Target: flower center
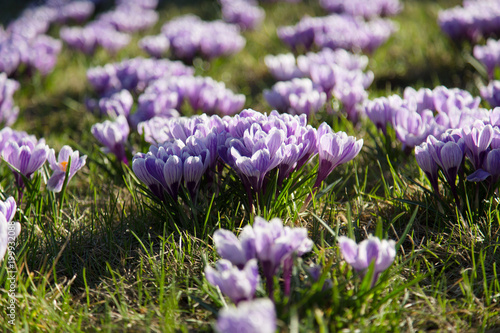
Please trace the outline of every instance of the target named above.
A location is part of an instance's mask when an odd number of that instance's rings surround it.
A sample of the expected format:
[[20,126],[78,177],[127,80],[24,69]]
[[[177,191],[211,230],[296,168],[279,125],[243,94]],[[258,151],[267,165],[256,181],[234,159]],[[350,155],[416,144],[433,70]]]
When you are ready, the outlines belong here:
[[66,172],[68,162],[66,161],[62,161],[64,162],[60,162],[59,165],[60,169],[64,172]]

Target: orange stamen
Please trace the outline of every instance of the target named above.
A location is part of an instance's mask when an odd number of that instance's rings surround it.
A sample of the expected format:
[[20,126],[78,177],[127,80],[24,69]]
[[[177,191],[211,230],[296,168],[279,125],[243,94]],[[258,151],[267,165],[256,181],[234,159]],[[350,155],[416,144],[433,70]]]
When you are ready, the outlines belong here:
[[66,161],[62,161],[64,162],[60,162],[59,165],[60,169],[65,172],[66,172],[68,162]]

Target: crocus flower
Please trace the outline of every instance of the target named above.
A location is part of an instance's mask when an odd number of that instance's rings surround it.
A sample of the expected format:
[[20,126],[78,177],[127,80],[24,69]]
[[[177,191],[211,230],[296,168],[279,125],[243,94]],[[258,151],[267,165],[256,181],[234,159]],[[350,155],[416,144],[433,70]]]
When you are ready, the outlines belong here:
[[253,299],[260,278],[258,270],[257,260],[252,259],[247,262],[242,270],[232,265],[230,261],[221,258],[216,264],[216,270],[210,266],[205,267],[205,275],[208,282],[214,286],[218,286],[223,294],[227,296],[236,304],[242,301]]
[[49,148],[42,139],[38,143],[30,137],[24,137],[19,142],[13,141],[9,141],[4,149],[3,148],[2,155],[3,159],[18,170],[20,172],[14,171],[16,182],[20,190],[24,189],[24,183],[21,174],[28,178],[30,178],[45,162],[48,156]]
[[60,192],[62,188],[64,183],[68,164],[71,157],[71,163],[67,182],[69,182],[76,172],[82,168],[85,165],[87,156],[85,155],[81,157],[79,155],[79,151],[75,151],[69,146],[66,145],[61,148],[58,157],[56,161],[54,149],[51,149],[48,154],[48,160],[50,167],[54,172],[47,182],[47,188],[55,193]]
[[236,24],[243,30],[250,30],[254,29],[261,24],[265,16],[265,11],[255,3],[246,0],[238,1],[231,0],[229,1],[220,1],[222,6],[221,10],[222,12],[223,20],[228,23]]
[[0,201],[0,261],[3,259],[7,250],[15,240],[20,233],[21,229],[21,226],[19,222],[11,222],[14,216],[16,211],[16,205],[15,201],[13,197],[9,197],[6,201]]
[[330,127],[325,123],[320,125],[318,132],[318,144],[319,166],[317,179],[313,187],[318,188],[323,180],[332,172],[334,168],[353,159],[360,151],[363,145],[363,139],[357,140],[353,137],[348,135],[344,132],[334,133]]
[[491,183],[494,184],[497,182],[500,175],[500,148],[496,148],[498,149],[493,149],[487,153],[482,168],[478,169],[466,178],[467,180],[475,182],[480,182],[491,176]]
[[436,194],[439,194],[438,181],[438,166],[428,148],[428,144],[425,142],[418,146],[415,147],[415,157],[418,165],[422,169],[429,180]]
[[126,118],[122,114],[116,118],[115,122],[107,120],[102,123],[94,124],[91,129],[92,133],[97,140],[106,147],[104,151],[114,153],[119,161],[128,164],[128,162],[125,151],[125,147],[130,129]]
[[277,330],[276,317],[276,313],[274,305],[272,301],[268,299],[255,299],[257,300],[240,302],[238,307],[226,307],[219,312],[218,319],[214,329],[219,333],[232,333],[236,332],[255,333],[273,333]]
[[341,252],[346,262],[350,265],[357,271],[365,274],[370,264],[374,262],[374,270],[372,284],[372,288],[378,279],[378,276],[392,264],[395,258],[396,252],[395,247],[396,243],[392,240],[381,240],[376,237],[371,237],[363,241],[358,244],[353,240],[344,236],[340,236],[338,241]]
[[170,49],[170,44],[169,39],[162,35],[157,35],[153,36],[147,36],[142,38],[139,42],[139,47],[150,55],[156,58],[160,58]]
[[257,216],[252,227],[255,235],[255,244],[256,256],[260,261],[266,281],[269,296],[273,298],[273,277],[278,271],[280,267],[283,267],[283,274],[285,281],[285,294],[289,295],[294,252],[298,257],[312,250],[313,243],[307,236],[307,230],[304,228],[297,228],[283,227],[282,221],[277,217],[269,221]]
[[181,156],[181,152],[184,145],[180,140],[172,140],[164,143],[158,146],[151,146],[148,154],[139,153],[135,155],[133,159],[132,168],[137,177],[148,186],[151,191],[159,198],[163,200],[164,196],[162,191],[166,191],[175,201],[177,197],[179,187],[180,187],[183,174],[183,162]]
[[216,230],[213,236],[214,243],[218,254],[224,259],[229,260],[234,265],[242,269],[247,262],[255,257],[255,235],[251,226],[247,225],[243,229],[238,239],[232,231],[222,229]]
[[496,80],[491,80],[488,85],[480,88],[480,93],[481,97],[487,101],[490,105],[491,107],[495,108],[499,106],[500,106],[500,81]]
[[442,170],[449,185],[459,205],[456,189],[456,180],[458,172],[465,154],[464,152],[465,148],[464,140],[460,138],[457,143],[453,140],[445,142],[437,140],[434,136],[430,135],[427,140],[429,150],[434,160]]
[[133,104],[133,98],[131,94],[128,90],[124,89],[120,91],[115,93],[114,93],[108,97],[104,97],[99,100],[99,107],[102,114],[115,118],[121,115],[128,117]]
[[473,163],[475,170],[481,168],[490,145],[493,139],[494,133],[493,127],[489,124],[480,129],[475,127],[471,129],[469,133],[463,132],[462,137],[467,147],[466,153],[469,159]]
[[297,67],[296,62],[295,56],[291,53],[286,54],[272,55],[265,55],[264,61],[269,71],[274,78],[279,81],[285,81],[297,78],[303,77],[304,73]]

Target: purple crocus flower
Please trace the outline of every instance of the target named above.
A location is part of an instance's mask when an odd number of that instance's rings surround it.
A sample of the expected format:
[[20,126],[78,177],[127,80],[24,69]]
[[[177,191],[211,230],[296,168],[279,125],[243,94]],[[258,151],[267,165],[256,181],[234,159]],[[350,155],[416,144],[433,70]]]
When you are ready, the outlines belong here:
[[357,142],[355,137],[349,136],[344,132],[334,133],[330,127],[325,123],[320,125],[318,132],[318,144],[319,166],[317,179],[313,187],[317,188],[338,165],[345,163],[353,159],[360,151],[363,145],[363,139],[357,140]]
[[257,216],[252,227],[255,235],[255,244],[256,256],[260,261],[266,281],[269,296],[273,298],[273,277],[278,271],[280,267],[283,267],[283,274],[285,281],[285,294],[289,295],[294,252],[298,257],[312,250],[313,241],[307,237],[307,229],[303,228],[297,228],[283,227],[283,223],[279,218],[275,218],[269,221]]
[[93,54],[97,46],[97,40],[95,32],[92,27],[62,27],[60,31],[60,36],[62,40],[72,48],[76,49],[86,54]]
[[480,93],[481,97],[487,101],[490,105],[491,107],[495,108],[500,106],[500,81],[496,80],[491,80],[488,85],[480,88]]
[[12,244],[20,233],[21,229],[21,226],[19,222],[11,222],[14,216],[16,211],[16,203],[13,197],[9,197],[7,200],[3,201],[0,200],[0,261],[2,261],[8,248],[10,243]]
[[459,202],[456,191],[456,181],[457,175],[465,154],[465,144],[462,138],[457,141],[452,140],[444,142],[437,139],[432,135],[427,138],[427,146],[434,160],[442,170],[456,200],[457,206]]
[[125,151],[125,144],[126,144],[130,129],[126,117],[120,114],[115,121],[111,121],[107,120],[102,123],[97,123],[92,126],[91,131],[95,138],[106,147],[104,152],[110,152],[116,155],[117,159],[128,165],[128,162]]
[[222,8],[221,8],[223,20],[228,23],[236,24],[243,30],[252,30],[259,26],[262,22],[265,16],[265,11],[255,3],[248,1],[244,0],[240,1],[230,0],[223,0],[219,2],[221,2]]
[[95,8],[95,4],[91,1],[75,1],[73,2],[69,2],[59,6],[58,5],[57,22],[65,22],[71,20],[81,23],[88,19],[94,12]]
[[474,46],[473,53],[474,57],[480,61],[486,68],[486,70],[490,79],[493,79],[495,67],[500,66],[500,42],[496,40],[492,39],[488,39],[485,46],[478,45]]
[[371,101],[366,102],[364,106],[366,114],[369,118],[376,126],[379,129],[385,134],[386,134],[387,123],[391,124],[396,109],[400,107],[403,103],[403,100],[397,94],[392,96],[378,98]]
[[498,149],[493,149],[487,153],[482,168],[477,170],[473,173],[467,177],[467,180],[475,182],[480,182],[491,176],[491,183],[494,184],[498,181],[500,174],[500,148],[496,148]]
[[392,240],[381,240],[376,237],[371,237],[363,241],[358,244],[353,240],[342,235],[339,239],[339,246],[342,254],[347,263],[352,266],[356,271],[363,273],[364,275],[370,264],[374,263],[374,273],[371,286],[373,287],[378,280],[378,276],[392,264],[395,258],[396,252],[395,247],[396,243]]
[[47,75],[52,71],[56,64],[58,56],[62,48],[62,43],[58,40],[53,38],[46,35],[37,36],[35,40],[31,42],[30,48],[29,65],[39,71],[43,75]]
[[230,261],[221,258],[216,264],[216,270],[210,266],[205,267],[205,275],[208,282],[214,286],[219,287],[222,293],[230,298],[233,303],[237,304],[242,301],[253,299],[260,279],[258,268],[257,260],[252,259],[247,262],[242,270],[232,265]]
[[415,157],[418,165],[422,169],[429,180],[436,194],[439,194],[438,181],[438,166],[429,150],[428,146],[429,145],[425,142],[420,145],[415,147]]
[[474,127],[467,133],[464,131],[462,131],[462,137],[467,147],[466,152],[469,159],[473,164],[475,170],[479,169],[483,164],[486,155],[488,151],[494,135],[494,131],[492,126],[488,124],[481,129]]
[[264,61],[269,71],[274,78],[279,81],[285,81],[297,78],[303,77],[304,73],[297,67],[296,62],[295,56],[291,53],[286,54],[272,55],[265,55]]
[[305,114],[308,116],[315,113],[323,107],[326,103],[327,95],[323,92],[316,91],[312,91],[307,94],[295,95],[297,94],[290,94],[288,98],[289,98],[290,108],[289,110],[291,114]]
[[165,191],[175,200],[177,197],[179,187],[180,187],[183,174],[183,162],[181,156],[182,149],[185,145],[179,140],[170,140],[158,146],[151,146],[148,154],[139,153],[134,156],[132,166],[133,171],[140,180],[145,183],[156,196],[162,200],[164,199],[163,191]]
[[139,42],[139,47],[150,55],[156,58],[160,58],[168,51],[170,47],[170,43],[168,38],[163,35],[156,35],[154,36],[147,36],[142,38]]
[[222,229],[216,230],[213,236],[214,243],[218,254],[224,259],[229,260],[234,265],[242,269],[247,262],[255,257],[255,235],[251,226],[247,225],[243,229],[238,239],[232,231]]
[[104,97],[99,100],[99,107],[102,114],[115,118],[121,115],[128,117],[131,109],[134,102],[133,98],[131,94],[128,90],[124,89],[120,91],[115,93],[114,93],[108,97]]
[[58,157],[56,161],[54,149],[51,149],[48,154],[48,160],[50,167],[54,172],[47,182],[47,188],[51,191],[56,192],[56,193],[61,191],[66,177],[67,167],[71,157],[71,163],[67,182],[69,182],[76,172],[82,168],[85,165],[87,156],[85,154],[80,158],[79,151],[75,151],[69,146],[66,145],[61,148]]
[[237,308],[235,307],[226,307],[219,312],[218,319],[215,328],[216,332],[221,333],[232,333],[236,332],[255,333],[274,333],[277,328],[275,307],[273,302],[268,299],[255,299],[257,300],[240,302]]
[[23,175],[27,178],[30,178],[35,172],[39,170],[46,160],[49,152],[49,148],[45,143],[43,139],[38,142],[30,137],[24,137],[19,142],[13,141],[9,141],[2,152],[2,158],[12,166],[17,169],[14,173],[17,184],[21,192],[24,187],[25,186],[21,175]]

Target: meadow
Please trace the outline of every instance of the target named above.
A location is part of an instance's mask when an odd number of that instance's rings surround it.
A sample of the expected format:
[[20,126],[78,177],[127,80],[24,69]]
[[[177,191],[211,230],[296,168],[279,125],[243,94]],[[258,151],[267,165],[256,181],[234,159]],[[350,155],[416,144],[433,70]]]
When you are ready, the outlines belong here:
[[[361,151],[351,161],[337,166],[316,191],[314,184],[319,168],[315,159],[279,182],[277,173],[270,174],[267,187],[252,198],[236,172],[226,165],[210,179],[204,178],[196,196],[185,185],[179,188],[178,198],[159,200],[132,169],[132,154],[148,151],[150,145],[143,136],[131,130],[127,147],[128,164],[103,151],[90,129],[107,118],[89,111],[85,101],[98,95],[87,79],[87,69],[147,54],[137,46],[143,36],[158,34],[164,22],[191,12],[205,20],[220,19],[220,4],[214,0],[159,1],[159,19],[155,26],[134,34],[128,46],[114,54],[99,48],[90,56],[63,45],[54,70],[46,76],[36,73],[14,77],[21,84],[13,99],[21,111],[12,128],[44,139],[57,153],[65,144],[87,156],[86,164],[58,194],[45,189],[51,171],[47,163],[27,184],[21,202],[13,173],[5,161],[0,161],[0,200],[15,197],[19,205],[14,220],[22,224],[15,248],[15,282],[16,308],[14,325],[7,315],[10,302],[8,261],[4,259],[0,268],[0,326],[5,332],[212,332],[220,310],[232,302],[207,280],[204,270],[220,258],[214,243],[214,231],[224,229],[237,233],[260,217],[269,220],[279,217],[287,227],[306,228],[313,245],[310,252],[294,256],[290,292],[282,292],[287,283],[279,275],[256,288],[257,299],[271,296],[275,303],[278,332],[416,332],[420,331],[493,332],[500,330],[500,276],[496,268],[500,261],[500,222],[498,186],[483,198],[484,188],[461,178],[457,181],[459,205],[453,190],[445,186],[446,173],[440,174],[440,197],[433,193],[432,185],[416,162],[414,149],[405,149],[392,128],[384,135],[367,116],[352,124],[342,113],[322,109],[307,120],[316,129],[325,121],[335,132],[342,131],[364,142]],[[475,97],[488,79],[479,63],[473,60],[471,43],[453,41],[442,32],[437,22],[438,11],[462,4],[457,0],[404,0],[402,12],[391,18],[398,27],[391,37],[367,58],[375,79],[367,90],[369,99],[403,93],[406,87],[433,89],[440,85],[465,89]],[[264,62],[265,55],[291,52],[276,34],[277,27],[296,24],[305,15],[326,16],[316,0],[305,0],[299,3],[261,2],[266,15],[261,27],[241,33],[246,40],[245,48],[233,55],[207,60],[196,57],[191,63],[197,76],[211,77],[246,98],[244,107],[268,114],[273,110],[262,94],[275,83]],[[396,259],[372,284],[373,264],[365,275],[357,273],[344,259],[337,242],[342,235],[360,241],[371,235],[395,241]],[[0,17],[4,24],[19,15],[20,3],[8,1]],[[58,38],[60,26],[53,25],[47,34]],[[197,113],[188,105],[183,105],[184,116]],[[327,103],[335,111],[340,106],[333,98]],[[313,277],[310,266],[319,267],[319,276]],[[481,106],[492,109],[483,100]],[[106,10],[106,3],[97,9]]]

